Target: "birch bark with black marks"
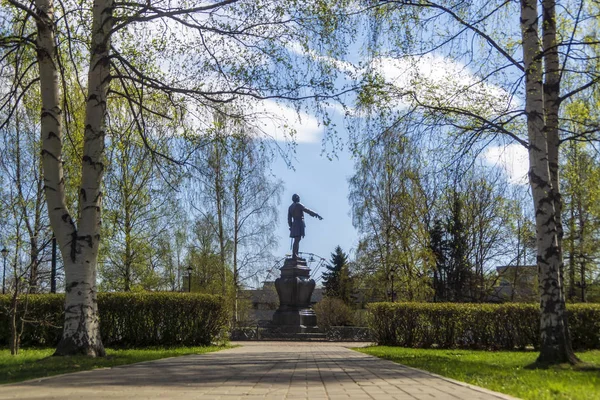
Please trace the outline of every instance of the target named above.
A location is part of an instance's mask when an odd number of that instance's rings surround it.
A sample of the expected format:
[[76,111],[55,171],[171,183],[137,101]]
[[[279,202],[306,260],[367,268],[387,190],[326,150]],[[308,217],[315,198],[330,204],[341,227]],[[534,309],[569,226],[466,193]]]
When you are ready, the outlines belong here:
[[572,349],[565,303],[566,293],[564,276],[563,241],[564,231],[562,221],[562,214],[563,206],[560,191],[559,160],[559,147],[560,143],[559,130],[560,86],[561,81],[557,39],[556,20],[556,0],[542,0],[542,43],[545,75],[544,86],[544,106],[546,121],[545,127],[548,149],[548,158],[550,177],[552,185],[552,199],[554,203],[557,235],[559,266],[559,278],[560,296],[559,305],[562,309],[565,328],[565,346],[566,358],[571,362],[579,362]]
[[568,338],[566,325],[563,283],[561,278],[562,258],[558,238],[558,229],[556,216],[555,195],[550,168],[548,136],[544,94],[542,59],[543,55],[538,33],[539,16],[538,18],[537,0],[521,0],[521,28],[522,34],[526,89],[526,109],[529,144],[529,178],[536,212],[535,221],[536,225],[537,261],[541,299],[540,303],[541,313],[540,325],[541,337],[540,354],[536,362],[543,364],[562,362],[576,363],[577,359],[572,352]]
[[54,24],[54,12],[52,0],[36,0],[38,19],[38,59],[40,70],[40,85],[42,96],[41,128],[42,134],[42,158],[46,197],[51,223],[60,247],[64,261],[66,288],[64,332],[54,355],[82,354],[101,357],[105,354],[100,335],[96,293],[96,268],[100,238],[101,182],[103,171],[106,101],[109,78],[109,47],[113,7],[112,0],[94,0],[87,103],[82,164],[82,178],[79,193],[79,217],[76,225],[66,206],[64,179],[62,164],[62,133],[58,64]]

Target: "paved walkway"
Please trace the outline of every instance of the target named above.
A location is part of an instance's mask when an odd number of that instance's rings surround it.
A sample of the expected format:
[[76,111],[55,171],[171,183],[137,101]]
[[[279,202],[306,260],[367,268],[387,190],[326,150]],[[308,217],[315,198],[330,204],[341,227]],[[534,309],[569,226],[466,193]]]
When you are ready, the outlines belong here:
[[241,347],[208,354],[185,356],[110,368],[75,373],[10,385],[0,386],[0,399],[111,399],[300,399],[452,399],[511,399],[511,397],[444,378],[347,349],[365,345],[360,343],[254,342],[240,342]]

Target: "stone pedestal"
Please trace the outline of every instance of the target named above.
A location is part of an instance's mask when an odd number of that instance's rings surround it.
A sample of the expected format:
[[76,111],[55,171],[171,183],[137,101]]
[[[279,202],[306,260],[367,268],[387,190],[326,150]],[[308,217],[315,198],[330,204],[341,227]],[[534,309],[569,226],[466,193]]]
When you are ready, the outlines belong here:
[[279,297],[280,305],[273,316],[273,324],[282,330],[291,333],[302,333],[315,331],[317,327],[317,322],[315,313],[311,308],[311,296],[315,286],[315,281],[310,278],[310,269],[307,265],[306,260],[301,258],[294,259],[288,258],[281,269],[281,277],[275,280],[275,285]]

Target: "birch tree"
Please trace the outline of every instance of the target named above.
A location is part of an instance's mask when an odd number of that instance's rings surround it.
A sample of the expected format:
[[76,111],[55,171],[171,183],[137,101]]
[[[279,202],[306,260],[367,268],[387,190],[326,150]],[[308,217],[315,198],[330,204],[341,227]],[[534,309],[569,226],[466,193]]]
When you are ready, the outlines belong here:
[[[288,49],[294,46],[303,46],[320,28],[318,21],[309,25],[304,16],[316,6],[310,2],[285,8],[281,2],[228,0],[203,3],[194,1],[178,5],[155,2],[116,2],[112,0],[95,0],[83,3],[66,1],[55,4],[52,0],[39,0],[30,3],[10,0],[2,8],[14,12],[1,14],[7,26],[17,25],[16,33],[6,34],[1,43],[4,54],[29,51],[36,58],[25,67],[30,70],[37,67],[38,75],[28,81],[23,74],[13,74],[13,81],[22,83],[25,88],[39,87],[41,98],[40,123],[44,185],[49,219],[59,245],[65,268],[66,290],[65,321],[62,338],[56,350],[56,355],[79,354],[102,357],[104,350],[100,336],[96,297],[96,283],[98,252],[101,239],[102,179],[105,168],[105,150],[107,103],[114,97],[125,97],[145,145],[156,155],[161,155],[146,133],[145,118],[150,114],[181,121],[185,116],[192,125],[201,126],[220,104],[235,102],[239,98],[298,100],[328,96],[333,88],[331,75],[320,75],[326,66],[327,60],[311,60],[312,68]],[[66,129],[74,116],[66,106],[73,92],[84,93],[85,115],[82,119],[83,145],[79,155],[81,176],[74,202],[69,201],[64,169]],[[175,114],[148,104],[146,99],[162,92],[168,103],[179,111]],[[72,67],[77,78],[73,87],[64,75],[67,65]],[[18,104],[20,97],[14,90],[7,98]],[[110,82],[116,80],[120,85],[112,87]]]
[[259,142],[251,137],[251,134],[242,127],[232,139],[231,152],[231,167],[229,182],[230,193],[232,206],[231,210],[233,221],[231,227],[233,231],[232,240],[232,265],[234,292],[234,323],[238,322],[238,300],[239,291],[244,288],[244,283],[256,276],[276,243],[274,232],[277,221],[277,208],[279,204],[282,190],[282,182],[276,179],[269,171],[271,166],[272,158],[268,150]]
[[238,293],[245,281],[255,276],[275,243],[273,231],[277,218],[276,206],[280,200],[281,182],[275,180],[269,170],[272,160],[272,152],[256,136],[252,129],[242,120],[219,113],[215,118],[214,133],[206,139],[208,143],[202,151],[198,151],[195,158],[196,163],[193,175],[190,180],[196,194],[191,206],[201,215],[206,227],[211,229],[217,239],[222,270],[222,290],[225,295],[228,283],[226,277],[231,274],[234,294],[233,305],[234,323],[238,320]]
[[[108,141],[106,177],[104,182],[105,202],[103,230],[104,236],[101,258],[102,264],[100,269],[103,289],[129,291],[135,288],[158,289],[162,282],[162,270],[153,267],[161,236],[166,236],[178,210],[177,193],[172,189],[179,186],[180,178],[175,166],[154,157],[152,153],[143,143],[134,123],[134,118],[126,107],[118,107],[118,103],[113,101],[113,107],[117,107],[112,113],[108,130]],[[146,118],[147,133],[154,137],[153,146],[164,154],[170,154],[175,141],[169,134],[169,126],[164,121]]]
[[567,145],[564,163],[560,165],[563,171],[561,179],[564,189],[563,194],[565,202],[563,213],[565,224],[565,251],[568,274],[568,299],[587,302],[588,289],[598,273],[598,261],[600,257],[600,205],[598,201],[600,197],[600,162],[589,144],[572,142]]
[[[366,10],[370,14],[373,30],[369,44],[370,68],[366,70],[364,95],[359,96],[359,102],[376,103],[372,133],[409,118],[458,147],[458,157],[473,157],[475,147],[490,144],[518,143],[529,151],[529,177],[536,214],[537,256],[541,301],[540,335],[541,345],[538,362],[542,364],[578,362],[571,349],[565,309],[562,250],[561,202],[558,175],[559,147],[562,141],[572,138],[561,112],[561,105],[573,98],[592,92],[600,77],[597,71],[597,56],[591,51],[597,42],[593,32],[597,11],[591,2],[565,2],[557,15],[555,1],[524,0],[519,3],[506,1],[476,2],[446,1],[382,1]],[[576,120],[588,138],[595,136],[594,121]],[[435,23],[436,29],[427,29]]]
[[354,175],[349,179],[350,191],[349,199],[352,207],[353,224],[359,231],[362,237],[359,247],[359,257],[363,260],[361,264],[368,274],[376,276],[378,289],[391,300],[392,279],[396,279],[396,287],[405,299],[411,301],[427,299],[429,294],[428,272],[432,258],[428,245],[427,215],[431,204],[431,200],[422,183],[425,167],[419,151],[413,140],[394,130],[383,132],[376,141],[365,141],[354,150],[357,157]]
[[8,237],[3,241],[4,245],[16,251],[14,243],[19,241],[19,257],[27,266],[28,275],[26,285],[20,284],[21,287],[27,287],[30,292],[42,291],[50,280],[47,274],[48,246],[51,238],[45,205],[40,161],[38,157],[39,151],[39,139],[37,135],[33,135],[39,128],[36,119],[35,105],[29,98],[27,106],[21,107],[13,113],[12,120],[2,131],[3,137],[3,142],[0,146],[0,172],[6,180],[3,185],[0,208],[7,211],[3,218],[3,236]]

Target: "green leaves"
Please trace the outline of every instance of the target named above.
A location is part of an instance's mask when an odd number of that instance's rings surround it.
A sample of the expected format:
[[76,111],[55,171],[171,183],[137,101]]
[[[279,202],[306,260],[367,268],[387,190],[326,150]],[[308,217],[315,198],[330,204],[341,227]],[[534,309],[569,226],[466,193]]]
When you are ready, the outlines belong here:
[[376,73],[372,73],[364,77],[363,82],[357,96],[357,106],[363,108],[369,108],[378,105],[380,102],[387,103],[391,101],[391,97],[388,91],[385,90],[385,81],[384,77]]

